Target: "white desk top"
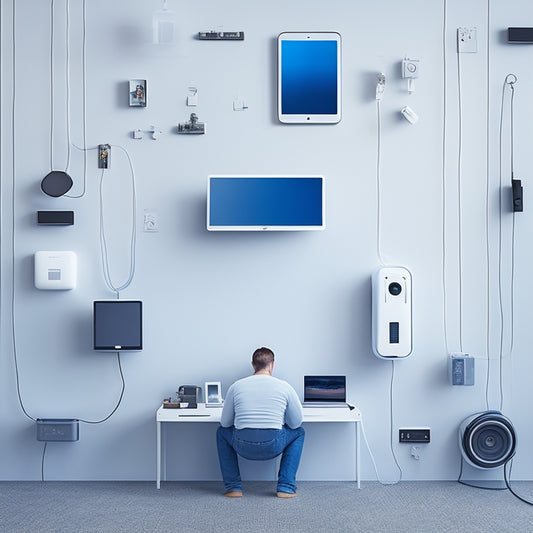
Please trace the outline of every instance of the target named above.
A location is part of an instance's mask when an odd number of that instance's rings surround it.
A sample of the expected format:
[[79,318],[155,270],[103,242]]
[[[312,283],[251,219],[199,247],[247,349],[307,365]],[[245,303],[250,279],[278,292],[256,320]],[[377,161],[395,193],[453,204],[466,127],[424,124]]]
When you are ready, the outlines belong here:
[[[199,403],[196,409],[187,409],[164,408],[162,405],[157,411],[156,418],[157,422],[220,422],[222,411],[221,407],[212,407],[207,408],[204,403]],[[303,423],[314,422],[358,422],[362,420],[361,412],[355,406],[351,411],[349,408],[335,407],[305,407],[303,410]]]

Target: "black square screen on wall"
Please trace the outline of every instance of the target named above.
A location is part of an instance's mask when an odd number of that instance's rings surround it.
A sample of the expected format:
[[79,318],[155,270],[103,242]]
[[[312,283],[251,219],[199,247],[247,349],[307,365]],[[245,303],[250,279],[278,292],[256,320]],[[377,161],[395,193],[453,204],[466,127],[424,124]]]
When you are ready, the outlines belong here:
[[94,349],[104,351],[142,351],[142,301],[132,300],[102,300],[93,302],[93,321]]

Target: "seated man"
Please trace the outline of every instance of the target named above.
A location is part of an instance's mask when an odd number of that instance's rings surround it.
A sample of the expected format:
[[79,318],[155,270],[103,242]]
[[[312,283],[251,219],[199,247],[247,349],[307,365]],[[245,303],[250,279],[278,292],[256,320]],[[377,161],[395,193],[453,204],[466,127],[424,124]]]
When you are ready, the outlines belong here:
[[237,455],[253,460],[267,460],[282,454],[277,486],[277,496],[281,498],[291,498],[296,496],[295,474],[298,468],[303,447],[305,431],[301,426],[303,414],[300,401],[294,389],[286,382],[273,377],[274,354],[270,349],[262,347],[256,350],[252,356],[253,375],[237,381],[228,389],[221,418],[221,426],[217,431],[217,447],[220,466],[225,487],[225,497],[242,497],[242,486]]

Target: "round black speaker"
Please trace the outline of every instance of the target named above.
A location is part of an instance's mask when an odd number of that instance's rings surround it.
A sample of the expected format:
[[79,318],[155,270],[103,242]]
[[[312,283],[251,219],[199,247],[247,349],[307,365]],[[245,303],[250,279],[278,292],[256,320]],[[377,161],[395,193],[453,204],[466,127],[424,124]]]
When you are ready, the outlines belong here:
[[498,411],[488,411],[470,416],[464,420],[460,427],[459,434],[459,440],[461,451],[465,460],[475,467],[485,469],[495,468],[501,466],[514,456],[516,447],[516,437],[512,422]]
[[60,197],[70,190],[73,185],[73,181],[67,173],[63,171],[52,171],[43,178],[41,185],[41,189],[46,194],[53,197]]

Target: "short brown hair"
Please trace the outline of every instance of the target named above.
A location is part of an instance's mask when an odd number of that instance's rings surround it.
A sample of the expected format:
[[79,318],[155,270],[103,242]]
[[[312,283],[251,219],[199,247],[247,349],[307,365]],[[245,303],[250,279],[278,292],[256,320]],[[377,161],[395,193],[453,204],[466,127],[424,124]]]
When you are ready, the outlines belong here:
[[270,363],[274,361],[274,355],[273,351],[266,347],[262,347],[255,350],[252,357],[252,366],[256,372],[265,369]]

